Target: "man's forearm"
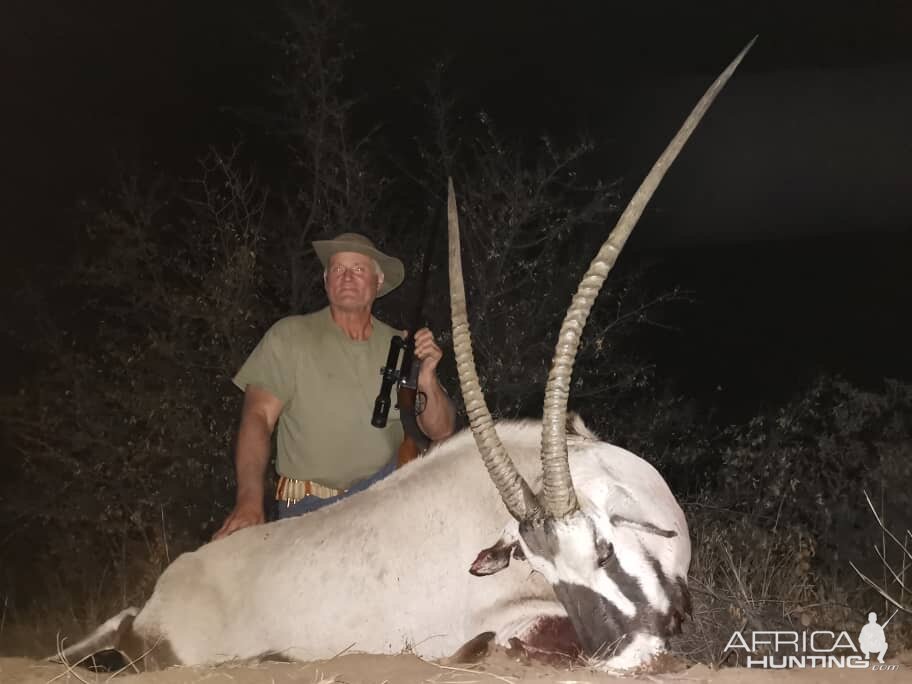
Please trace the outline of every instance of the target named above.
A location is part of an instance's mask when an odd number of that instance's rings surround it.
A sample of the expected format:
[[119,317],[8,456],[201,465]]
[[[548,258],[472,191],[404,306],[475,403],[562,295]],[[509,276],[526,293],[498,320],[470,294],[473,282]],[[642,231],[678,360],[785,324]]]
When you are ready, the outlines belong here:
[[426,404],[424,410],[418,417],[419,428],[432,440],[438,441],[450,436],[454,432],[455,422],[455,408],[451,399],[443,389],[435,377],[428,381],[419,380],[419,390],[426,395]]
[[263,418],[257,415],[250,415],[243,418],[239,431],[235,459],[237,482],[237,502],[252,501],[259,502],[263,501],[265,474],[270,455],[271,445],[271,432],[267,423]]

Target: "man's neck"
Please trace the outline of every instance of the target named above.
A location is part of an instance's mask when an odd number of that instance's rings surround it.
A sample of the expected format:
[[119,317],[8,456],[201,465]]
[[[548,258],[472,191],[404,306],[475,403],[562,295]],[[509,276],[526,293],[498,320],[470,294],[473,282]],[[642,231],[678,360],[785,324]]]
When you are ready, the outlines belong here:
[[351,339],[357,341],[364,341],[369,339],[372,329],[371,313],[369,309],[351,311],[338,309],[330,305],[331,316],[335,324]]

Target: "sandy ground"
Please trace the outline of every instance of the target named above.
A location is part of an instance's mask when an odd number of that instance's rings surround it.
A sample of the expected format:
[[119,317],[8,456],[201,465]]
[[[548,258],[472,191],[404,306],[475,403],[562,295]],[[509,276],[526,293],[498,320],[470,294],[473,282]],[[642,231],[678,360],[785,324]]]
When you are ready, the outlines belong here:
[[[272,662],[249,665],[231,665],[212,668],[173,668],[163,671],[119,676],[117,681],[126,684],[250,684],[254,683],[279,684],[515,684],[521,682],[554,682],[558,684],[597,684],[601,682],[617,682],[619,678],[610,674],[584,669],[558,669],[541,665],[527,665],[512,661],[503,653],[495,653],[480,664],[468,667],[451,667],[424,661],[414,656],[345,655],[329,661],[293,664]],[[626,681],[713,683],[788,683],[809,684],[815,682],[876,683],[912,682],[912,651],[886,660],[899,668],[894,671],[849,670],[811,670],[769,671],[728,668],[714,670],[700,664],[677,672],[622,677]],[[68,672],[65,667],[25,658],[0,658],[0,684],[46,684],[53,682],[72,684],[96,684],[110,680],[111,674],[94,674],[82,668]]]

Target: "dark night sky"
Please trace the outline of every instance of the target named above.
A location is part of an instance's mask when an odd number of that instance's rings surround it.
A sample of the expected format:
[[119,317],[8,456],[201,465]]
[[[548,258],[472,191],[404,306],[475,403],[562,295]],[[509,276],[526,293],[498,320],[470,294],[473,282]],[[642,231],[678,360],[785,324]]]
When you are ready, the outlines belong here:
[[[662,262],[669,278],[697,290],[698,303],[681,311],[681,333],[660,340],[662,372],[677,375],[694,392],[772,397],[824,367],[870,382],[884,375],[912,379],[904,319],[912,303],[906,265],[912,254],[912,2],[477,2],[353,1],[352,92],[364,99],[360,116],[401,134],[414,122],[423,78],[434,59],[451,59],[451,83],[466,101],[493,113],[500,129],[530,136],[546,131],[565,137],[585,130],[599,142],[598,163],[605,177],[624,177],[624,189],[631,192],[709,81],[755,33],[760,40],[668,176],[637,231],[632,248]],[[184,169],[207,143],[230,141],[236,125],[223,108],[259,102],[271,67],[262,38],[280,25],[272,3],[90,1],[82,3],[13,0],[4,4],[0,26],[3,91],[2,126],[4,244],[0,265],[6,287],[17,271],[29,275],[38,263],[58,263],[68,244],[71,209],[78,197],[93,193],[112,175],[117,159]]]

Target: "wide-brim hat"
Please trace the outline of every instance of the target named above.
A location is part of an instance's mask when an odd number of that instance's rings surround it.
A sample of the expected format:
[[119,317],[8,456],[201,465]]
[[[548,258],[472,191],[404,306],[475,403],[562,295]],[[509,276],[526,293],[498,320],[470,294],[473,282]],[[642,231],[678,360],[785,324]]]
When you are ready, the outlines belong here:
[[395,289],[404,281],[405,273],[403,262],[397,258],[388,255],[380,251],[368,237],[357,233],[343,233],[330,240],[313,241],[313,247],[324,268],[328,268],[331,256],[339,252],[352,252],[361,254],[371,257],[377,261],[384,275],[384,281],[380,287],[377,296],[381,297]]

